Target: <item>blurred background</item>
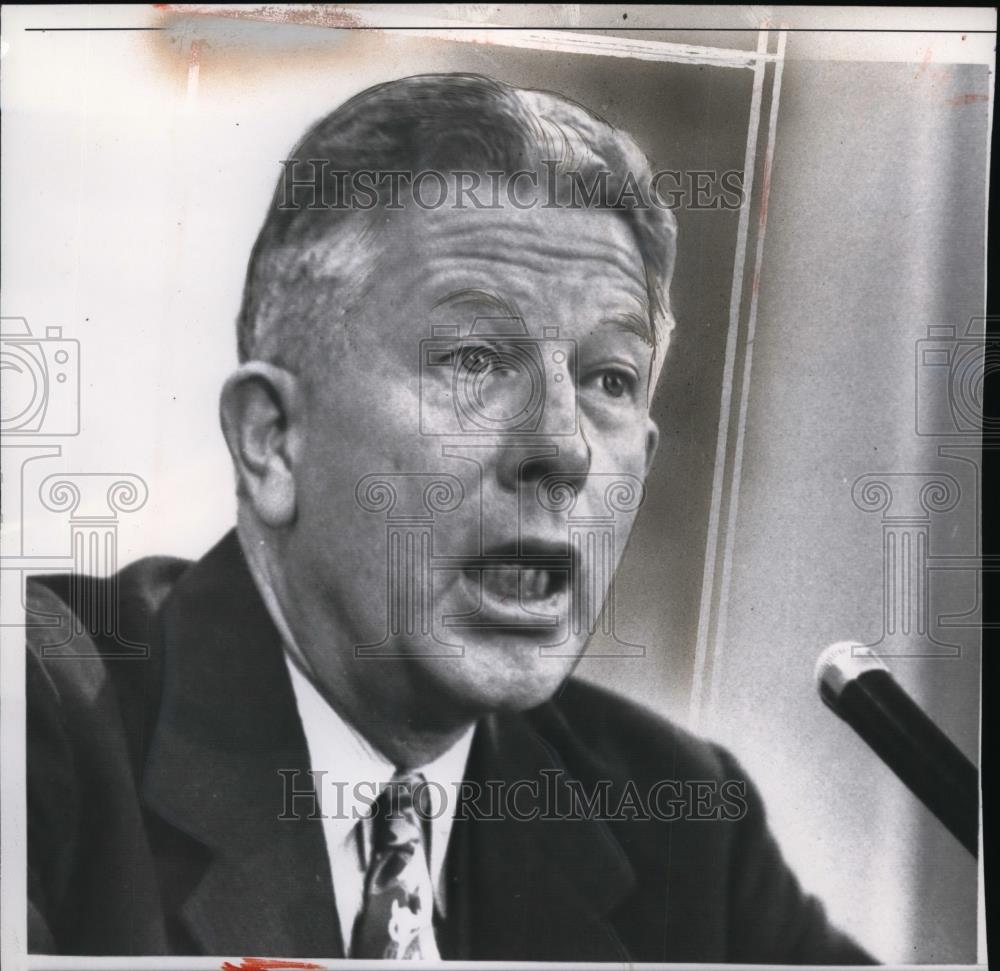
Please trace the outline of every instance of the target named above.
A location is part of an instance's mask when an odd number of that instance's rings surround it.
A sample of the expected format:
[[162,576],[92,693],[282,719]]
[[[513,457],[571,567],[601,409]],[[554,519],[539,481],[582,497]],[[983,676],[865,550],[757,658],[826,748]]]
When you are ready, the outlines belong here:
[[[308,125],[360,90],[384,80],[429,71],[474,72],[567,94],[631,133],[660,170],[747,173],[748,212],[681,204],[673,306],[678,322],[654,407],[663,438],[647,497],[616,587],[616,633],[644,649],[640,656],[587,657],[580,672],[730,746],[763,791],[773,827],[804,884],[823,898],[833,918],[884,961],[966,963],[977,960],[977,870],[969,855],[817,698],[812,667],[825,644],[847,638],[880,645],[897,677],[971,758],[976,759],[979,721],[978,410],[981,398],[988,137],[992,103],[993,12],[731,7],[440,6],[390,7],[305,9],[268,22],[266,14],[141,7],[5,8],[3,30],[3,313],[79,353],[79,430],[54,438],[63,454],[18,466],[24,505],[3,526],[27,556],[68,554],[67,518],[37,503],[38,486],[52,471],[132,473],[147,483],[148,501],[118,526],[118,563],[156,553],[197,558],[234,522],[232,474],[216,417],[218,390],[236,362],[234,328],[247,257],[286,154]],[[535,28],[486,40],[348,28],[425,24],[431,19]],[[764,38],[767,67],[730,66],[756,51],[764,23],[799,29]],[[590,51],[552,50],[555,26],[589,34]],[[30,30],[82,26],[161,26],[159,31]],[[11,485],[12,450],[4,449],[4,486]]]

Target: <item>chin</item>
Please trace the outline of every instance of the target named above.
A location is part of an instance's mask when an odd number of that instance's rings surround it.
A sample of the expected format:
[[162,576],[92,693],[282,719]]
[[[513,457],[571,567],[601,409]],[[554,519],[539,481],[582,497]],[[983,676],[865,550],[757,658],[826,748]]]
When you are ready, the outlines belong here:
[[545,682],[528,685],[509,686],[494,693],[491,710],[498,712],[520,712],[534,708],[546,702],[556,693],[568,674],[551,684]]
[[451,695],[458,697],[464,705],[480,714],[491,712],[518,712],[536,707],[551,699],[575,668],[583,649],[583,645],[571,656],[540,656],[538,645],[533,643],[530,647],[508,653],[501,664],[497,664],[495,654],[477,663],[474,659],[478,652],[470,650],[464,660],[470,666],[463,671],[454,669],[445,673]]

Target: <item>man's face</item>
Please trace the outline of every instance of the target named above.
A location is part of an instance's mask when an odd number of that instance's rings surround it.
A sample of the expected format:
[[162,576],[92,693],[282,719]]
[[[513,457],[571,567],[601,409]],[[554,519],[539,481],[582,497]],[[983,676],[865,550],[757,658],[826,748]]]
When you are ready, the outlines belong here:
[[632,525],[657,434],[647,409],[652,348],[643,260],[623,219],[614,213],[579,210],[407,210],[383,215],[381,254],[363,300],[347,314],[332,308],[328,326],[336,329],[328,360],[314,362],[307,379],[304,453],[295,473],[296,519],[285,547],[287,586],[310,630],[304,648],[321,682],[393,685],[396,690],[473,715],[500,708],[522,709],[545,701],[571,671],[584,648]]

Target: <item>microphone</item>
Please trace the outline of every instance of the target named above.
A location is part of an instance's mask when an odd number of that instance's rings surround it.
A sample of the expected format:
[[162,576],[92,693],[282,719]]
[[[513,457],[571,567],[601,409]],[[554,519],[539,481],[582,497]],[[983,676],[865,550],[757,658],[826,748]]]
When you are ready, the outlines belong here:
[[974,765],[923,711],[895,680],[883,662],[867,647],[855,642],[844,641],[833,644],[822,652],[815,667],[817,684],[822,700],[860,736],[901,780],[949,830],[973,856],[978,856],[978,774]]

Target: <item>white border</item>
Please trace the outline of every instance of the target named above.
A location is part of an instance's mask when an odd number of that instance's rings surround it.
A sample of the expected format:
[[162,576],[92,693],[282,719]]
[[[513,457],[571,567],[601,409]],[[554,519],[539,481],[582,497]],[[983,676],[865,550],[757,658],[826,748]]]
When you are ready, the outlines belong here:
[[[617,37],[609,34],[540,29],[496,29],[490,26],[471,27],[463,21],[421,19],[422,27],[406,26],[413,14],[406,8],[375,8],[336,8],[345,14],[344,25],[393,34],[514,48],[754,70],[754,80],[744,174],[745,197],[740,213],[709,524],[692,691],[691,722],[696,724],[718,695],[717,665],[726,627],[725,602],[731,574],[733,528],[736,520],[757,304],[756,291],[751,296],[732,474],[726,481],[729,428],[732,418],[732,384],[739,344],[740,310],[744,294],[746,253],[765,72],[769,62],[774,64],[764,171],[771,174],[786,34],[783,29],[760,28],[756,52]],[[105,968],[111,971],[152,968],[219,971],[223,957],[73,957],[26,955],[26,882],[9,876],[26,873],[25,736],[24,653],[7,645],[0,654],[0,723],[3,729],[3,778],[19,780],[18,786],[4,785],[1,795],[0,859],[8,879],[0,884],[0,922],[6,966],[51,971],[81,968]],[[311,12],[308,6],[267,7],[191,5],[171,11],[181,15],[202,15],[292,23]],[[719,609],[715,617],[716,630],[710,654],[709,647],[723,500],[727,492],[730,502],[723,543]],[[15,615],[23,626],[21,587],[9,581],[3,583],[0,613],[6,625]],[[575,968],[700,968],[698,964],[645,964],[577,963]],[[549,962],[475,962],[477,969],[566,967]],[[323,967],[385,968],[387,962],[309,959]],[[762,221],[756,240],[754,279],[760,279],[765,226]],[[924,971],[985,966],[981,965],[897,965]],[[80,21],[89,21],[100,8],[82,7]],[[772,33],[778,37],[777,52],[768,53],[768,39]],[[442,968],[468,967],[468,962],[440,962]],[[726,965],[730,967],[756,968],[768,965]],[[705,691],[709,656],[713,660]],[[229,958],[238,967],[242,958]],[[933,25],[922,28],[933,34]],[[855,12],[871,15],[870,9]]]

